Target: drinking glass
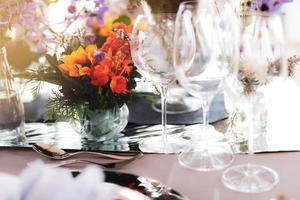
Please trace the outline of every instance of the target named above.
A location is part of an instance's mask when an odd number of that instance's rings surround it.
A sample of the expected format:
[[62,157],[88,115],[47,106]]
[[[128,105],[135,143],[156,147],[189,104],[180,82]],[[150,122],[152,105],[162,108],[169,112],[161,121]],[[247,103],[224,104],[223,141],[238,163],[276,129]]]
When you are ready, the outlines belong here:
[[164,13],[160,14],[149,14],[147,15],[139,15],[136,20],[132,33],[131,42],[131,52],[133,60],[140,73],[154,84],[160,87],[162,115],[162,133],[160,137],[145,138],[139,145],[140,149],[145,152],[149,150],[158,152],[171,153],[179,152],[186,144],[186,140],[173,137],[167,137],[166,128],[167,123],[166,106],[167,101],[166,96],[168,87],[175,79],[175,74],[172,61],[173,43],[175,23],[175,14]]
[[24,109],[23,104],[20,99],[19,92],[14,84],[14,80],[10,72],[10,67],[7,60],[6,50],[5,46],[0,49],[0,145],[6,146],[7,145],[21,145],[26,143],[24,127],[25,120]]
[[[175,115],[178,114],[182,114],[194,112],[200,109],[201,107],[201,103],[198,99],[194,97],[189,95],[185,90],[185,89],[175,83],[173,83],[168,90],[166,108],[166,113]],[[152,103],[152,109],[157,112],[161,112],[161,105],[160,100],[156,102]]]
[[185,149],[179,156],[179,162],[185,167],[200,171],[209,171],[222,169],[228,166],[233,161],[233,156],[231,147],[224,138],[222,134],[218,132],[212,127],[208,125],[208,117],[210,104],[214,97],[221,91],[224,75],[220,69],[223,61],[223,57],[220,39],[221,30],[218,30],[218,22],[219,18],[214,9],[202,9],[197,1],[189,1],[181,4],[177,15],[174,41],[175,45],[173,53],[173,60],[177,78],[182,86],[193,96],[197,97],[202,102],[203,116],[203,126],[198,137],[192,138],[193,143],[190,147]]
[[264,105],[265,97],[265,91],[270,83],[275,79],[279,77],[283,77],[287,75],[287,68],[285,62],[283,51],[284,41],[284,36],[282,22],[282,15],[277,13],[268,14],[250,13],[240,16],[241,31],[240,38],[240,55],[236,66],[231,66],[235,69],[227,77],[227,83],[231,86],[229,91],[231,96],[235,98],[235,103],[237,106],[244,107],[246,111],[248,122],[248,162],[245,164],[234,166],[224,171],[222,178],[224,184],[230,189],[246,193],[258,193],[267,191],[271,189],[278,183],[279,179],[277,173],[271,168],[261,165],[251,164],[250,159],[254,152],[253,148],[254,122],[258,117],[260,105]]

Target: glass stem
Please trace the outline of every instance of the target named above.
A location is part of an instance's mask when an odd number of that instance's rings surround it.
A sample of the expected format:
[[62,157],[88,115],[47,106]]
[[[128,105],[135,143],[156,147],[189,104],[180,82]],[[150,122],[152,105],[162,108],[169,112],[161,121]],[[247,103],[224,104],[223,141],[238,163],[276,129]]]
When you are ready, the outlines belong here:
[[255,119],[254,113],[253,106],[251,106],[248,112],[248,123],[249,127],[248,132],[248,157],[247,159],[248,163],[248,167],[250,164],[250,160],[252,156],[254,153],[254,129],[255,123],[254,125]]
[[162,123],[162,142],[163,152],[166,152],[167,140],[167,135],[166,131],[167,121],[166,106],[167,98],[167,86],[161,86],[161,107]]
[[205,129],[207,129],[209,125],[209,112],[210,104],[208,100],[207,99],[203,99],[202,102],[203,118],[203,124]]
[[205,150],[208,151],[208,142],[209,134],[208,136],[209,120],[209,116],[210,102],[207,98],[203,98],[202,101],[203,124],[204,128],[204,133],[202,137],[203,140],[204,138],[205,144]]

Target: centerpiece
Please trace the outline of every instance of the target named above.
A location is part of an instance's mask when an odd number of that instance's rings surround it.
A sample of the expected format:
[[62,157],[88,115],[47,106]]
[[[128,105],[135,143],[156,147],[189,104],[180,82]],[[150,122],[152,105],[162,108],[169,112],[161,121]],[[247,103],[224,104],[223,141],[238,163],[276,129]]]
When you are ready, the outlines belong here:
[[[125,103],[131,99],[132,91],[136,85],[134,78],[138,76],[130,55],[129,36],[131,28],[122,23],[115,23],[112,30],[106,40],[99,49],[96,44],[90,44],[82,43],[68,50],[62,54],[62,60],[58,60],[54,57],[47,57],[55,71],[52,75],[52,79],[45,79],[45,81],[56,82],[61,86],[60,93],[55,93],[56,96],[47,103],[49,108],[48,117],[53,118],[71,118],[78,117],[82,127],[82,131],[86,136],[94,138],[95,137],[99,140],[107,139],[107,136],[103,138],[102,136],[110,132],[117,126],[118,131],[125,128],[128,115],[128,110]],[[49,72],[47,72],[47,77],[49,77]]]
[[35,89],[39,91],[41,82],[48,82],[59,86],[59,90],[53,92],[54,95],[50,98],[47,104],[47,109],[46,120],[70,120],[80,125],[80,132],[85,138],[102,141],[112,138],[117,133],[123,130],[127,124],[129,112],[126,103],[131,100],[136,83],[135,78],[140,76],[131,58],[130,49],[131,20],[127,15],[122,15],[115,17],[106,12],[110,10],[104,1],[94,0],[92,9],[87,6],[80,7],[80,1],[72,1],[68,8],[68,13],[66,30],[83,18],[84,23],[82,28],[68,35],[64,33],[58,34],[51,29],[49,29],[54,38],[59,40],[57,43],[52,54],[45,54],[46,61],[45,64],[18,74],[19,77],[30,79],[39,82]]

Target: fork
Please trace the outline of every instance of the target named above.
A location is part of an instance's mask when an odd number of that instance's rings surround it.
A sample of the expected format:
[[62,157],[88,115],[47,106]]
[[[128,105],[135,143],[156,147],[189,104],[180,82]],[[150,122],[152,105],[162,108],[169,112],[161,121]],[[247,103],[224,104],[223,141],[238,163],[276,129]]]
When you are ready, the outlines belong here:
[[61,167],[73,164],[82,163],[86,163],[99,165],[105,168],[109,169],[113,169],[120,168],[126,165],[127,165],[141,157],[142,157],[143,153],[140,152],[135,156],[133,158],[116,162],[104,163],[100,161],[96,160],[92,160],[84,158],[77,159],[73,159],[61,161],[58,163],[48,163],[47,166],[52,168]]

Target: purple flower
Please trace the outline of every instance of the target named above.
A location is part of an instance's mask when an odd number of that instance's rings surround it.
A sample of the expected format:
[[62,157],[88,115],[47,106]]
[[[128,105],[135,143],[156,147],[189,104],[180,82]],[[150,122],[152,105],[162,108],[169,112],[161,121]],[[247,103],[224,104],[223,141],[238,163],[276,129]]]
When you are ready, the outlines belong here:
[[105,57],[105,55],[102,51],[98,50],[94,52],[94,56],[95,60],[96,63],[100,63]]
[[104,0],[94,0],[95,8],[94,10],[90,12],[90,15],[87,21],[88,28],[89,26],[90,28],[94,19],[94,17],[95,17],[99,25],[102,26],[104,25],[104,22],[103,17],[106,11],[108,11],[109,8],[108,7],[104,2]]
[[291,2],[294,0],[258,0],[258,5],[261,11],[264,12],[275,12],[279,10],[281,6],[285,3]]
[[91,44],[95,42],[96,38],[96,36],[94,34],[90,33],[89,33],[84,36],[84,40],[86,44]]

